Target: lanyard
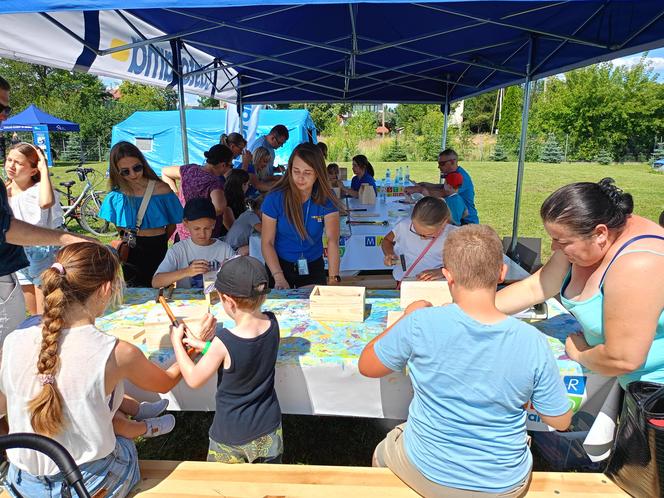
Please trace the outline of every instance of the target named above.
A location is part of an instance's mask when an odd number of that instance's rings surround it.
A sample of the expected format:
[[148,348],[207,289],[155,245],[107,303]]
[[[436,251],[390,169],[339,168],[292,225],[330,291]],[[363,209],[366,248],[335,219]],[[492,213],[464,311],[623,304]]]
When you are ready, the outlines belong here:
[[[311,197],[310,197],[307,202],[307,206],[306,211],[303,222],[305,231],[307,235],[307,239],[308,238],[308,232],[306,224],[309,216],[309,212],[311,204]],[[304,251],[304,241],[306,240],[301,238],[300,241],[302,255],[303,257]]]

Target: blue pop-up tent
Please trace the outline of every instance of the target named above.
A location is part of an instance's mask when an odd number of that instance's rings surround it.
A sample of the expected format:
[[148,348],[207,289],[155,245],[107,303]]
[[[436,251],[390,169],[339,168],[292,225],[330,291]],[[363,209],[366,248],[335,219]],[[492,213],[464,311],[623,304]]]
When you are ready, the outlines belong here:
[[43,111],[33,104],[22,112],[2,122],[0,126],[0,131],[13,132],[32,132],[34,144],[42,149],[46,155],[49,166],[53,166],[53,159],[51,151],[49,131],[72,132],[79,132],[80,128],[78,124],[61,119],[51,115]]
[[77,132],[81,130],[78,124],[61,119],[51,115],[43,111],[33,104],[22,112],[4,121],[0,126],[0,131],[13,132],[19,132],[23,131],[32,132],[35,126],[46,126],[49,131],[56,131]]
[[[112,128],[112,144],[125,140],[135,144],[142,150],[153,169],[159,173],[163,167],[183,164],[183,160],[179,111],[138,111]],[[265,135],[277,124],[282,124],[289,129],[289,140],[276,151],[276,164],[285,164],[294,148],[302,142],[317,141],[316,128],[308,110],[260,110],[256,136]],[[204,160],[203,153],[219,141],[220,134],[225,133],[226,110],[187,110],[186,115],[188,146],[190,162],[202,164]]]

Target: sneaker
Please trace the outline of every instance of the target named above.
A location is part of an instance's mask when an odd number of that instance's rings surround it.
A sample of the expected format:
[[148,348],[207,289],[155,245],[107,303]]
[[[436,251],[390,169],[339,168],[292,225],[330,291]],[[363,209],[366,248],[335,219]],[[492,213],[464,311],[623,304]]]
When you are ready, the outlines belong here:
[[137,414],[133,418],[134,420],[141,421],[161,415],[167,407],[170,402],[166,399],[161,399],[155,402],[140,402]]
[[146,433],[142,437],[149,438],[160,436],[171,432],[175,426],[175,417],[171,413],[154,418],[149,418],[144,420],[147,427]]

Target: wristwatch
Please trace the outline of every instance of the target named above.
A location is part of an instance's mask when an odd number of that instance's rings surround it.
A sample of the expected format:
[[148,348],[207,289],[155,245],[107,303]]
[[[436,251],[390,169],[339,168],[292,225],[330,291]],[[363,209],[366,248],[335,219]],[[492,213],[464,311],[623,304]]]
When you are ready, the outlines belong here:
[[336,282],[341,282],[341,277],[338,275],[329,275],[328,278],[328,280],[334,280]]

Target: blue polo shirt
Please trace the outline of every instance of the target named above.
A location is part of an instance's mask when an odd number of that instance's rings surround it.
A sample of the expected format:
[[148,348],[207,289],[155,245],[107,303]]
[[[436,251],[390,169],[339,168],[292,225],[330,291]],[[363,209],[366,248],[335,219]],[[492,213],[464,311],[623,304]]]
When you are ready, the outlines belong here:
[[325,205],[318,205],[309,198],[302,206],[302,211],[308,238],[304,241],[292,223],[288,219],[285,208],[283,190],[271,191],[265,198],[262,207],[262,214],[277,221],[275,240],[275,248],[278,256],[282,259],[294,263],[303,255],[309,261],[314,261],[320,258],[323,254],[324,217],[328,214],[338,211],[331,200],[327,200]]
[[351,181],[351,189],[355,191],[359,191],[361,184],[366,183],[371,184],[376,192],[376,183],[374,178],[366,172],[362,177],[354,176]]
[[474,186],[471,178],[467,171],[460,166],[458,166],[456,171],[462,175],[463,179],[463,183],[459,189],[458,194],[462,199],[468,211],[467,216],[462,219],[462,224],[478,224],[479,222],[478,213],[474,201],[475,195]]

